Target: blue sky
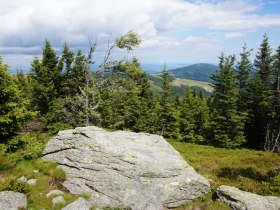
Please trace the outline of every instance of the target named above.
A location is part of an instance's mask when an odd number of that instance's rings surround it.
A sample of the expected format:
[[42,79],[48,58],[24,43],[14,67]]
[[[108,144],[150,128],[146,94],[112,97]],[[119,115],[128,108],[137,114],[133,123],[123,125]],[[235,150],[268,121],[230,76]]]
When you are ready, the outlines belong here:
[[135,56],[143,63],[167,63],[196,63],[200,62],[217,63],[217,57],[222,51],[226,54],[239,54],[245,41],[248,47],[254,49],[253,54],[255,54],[261,42],[264,33],[268,34],[271,46],[275,49],[280,45],[280,0],[160,0],[50,0],[46,1],[40,0],[0,0],[0,53],[5,63],[15,69],[23,68],[28,69],[34,57],[39,56],[45,39],[49,39],[59,55],[65,41],[70,47],[75,50],[80,48],[86,52],[88,45],[88,37],[92,36],[97,39],[99,45],[95,56],[97,61],[101,59],[107,42],[131,30],[137,31],[143,41],[141,46],[130,54],[124,52],[116,51],[112,54],[112,59]]

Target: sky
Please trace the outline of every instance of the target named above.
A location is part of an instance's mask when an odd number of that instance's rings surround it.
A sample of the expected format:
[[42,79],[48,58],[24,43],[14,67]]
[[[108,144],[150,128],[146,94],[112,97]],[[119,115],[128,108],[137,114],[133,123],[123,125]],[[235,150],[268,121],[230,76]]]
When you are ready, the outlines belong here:
[[3,63],[7,64],[14,69],[28,69],[35,55],[40,57],[45,40],[48,39],[59,55],[65,42],[74,50],[81,49],[87,53],[89,37],[93,37],[97,41],[98,45],[95,57],[97,62],[101,60],[105,50],[107,42],[113,40],[131,30],[135,31],[140,35],[142,42],[139,48],[130,53],[117,50],[113,52],[111,59],[117,59],[137,57],[142,64],[161,64],[182,63],[218,63],[218,57],[221,52],[228,54],[239,54],[245,42],[249,48],[254,48],[253,55],[257,52],[265,32],[268,36],[271,46],[274,50],[280,45],[280,0],[46,0],[0,0],[0,55],[3,59]]

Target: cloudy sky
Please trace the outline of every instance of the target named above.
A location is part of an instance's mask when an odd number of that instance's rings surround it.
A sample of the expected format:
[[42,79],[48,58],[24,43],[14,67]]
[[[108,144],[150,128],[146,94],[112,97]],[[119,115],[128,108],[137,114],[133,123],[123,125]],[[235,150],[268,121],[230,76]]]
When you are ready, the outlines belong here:
[[128,55],[115,52],[112,58],[122,58],[126,56],[136,56],[143,63],[189,63],[204,62],[217,63],[217,57],[221,52],[238,54],[242,50],[242,45],[246,42],[248,47],[253,48],[256,52],[264,33],[268,34],[271,45],[274,49],[280,44],[280,0],[46,0],[0,0],[0,53],[5,63],[15,68],[27,68],[35,56],[40,56],[43,43],[46,38],[50,41],[59,54],[65,41],[73,49],[81,48],[86,51],[89,37],[93,37],[100,43],[96,56],[97,61],[101,57],[107,40],[112,40],[130,30],[136,31],[143,41],[141,47]]

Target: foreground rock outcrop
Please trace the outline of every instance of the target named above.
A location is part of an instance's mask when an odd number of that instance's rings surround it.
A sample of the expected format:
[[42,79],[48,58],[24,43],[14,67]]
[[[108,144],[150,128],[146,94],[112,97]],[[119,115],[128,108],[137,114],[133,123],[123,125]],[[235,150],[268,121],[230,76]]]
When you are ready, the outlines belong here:
[[209,191],[210,186],[208,181],[197,173],[193,168],[186,163],[177,151],[160,136],[142,133],[136,133],[123,131],[109,132],[97,127],[83,127],[59,132],[57,136],[50,140],[43,153],[43,160],[48,161],[57,162],[66,173],[67,179],[63,184],[72,194],[81,194],[85,193],[90,195],[90,202],[92,206],[101,207],[115,207],[135,209],[162,209],[179,206],[183,204],[191,201]]
[[220,186],[217,190],[217,194],[222,201],[229,205],[232,209],[237,210],[279,210],[280,208],[280,197],[270,196],[263,196],[248,192],[237,189],[238,188],[222,185],[224,186]]
[[26,209],[27,205],[27,198],[25,194],[17,192],[9,191],[0,191],[0,210],[11,210]]

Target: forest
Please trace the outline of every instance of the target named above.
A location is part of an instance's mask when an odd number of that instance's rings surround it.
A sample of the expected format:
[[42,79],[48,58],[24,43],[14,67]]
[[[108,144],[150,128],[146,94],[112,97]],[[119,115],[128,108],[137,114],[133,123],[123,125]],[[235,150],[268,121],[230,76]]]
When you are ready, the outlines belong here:
[[[53,163],[45,163],[41,159],[42,152],[50,138],[62,130],[93,125],[101,127],[109,131],[124,130],[162,135],[196,170],[207,178],[211,184],[212,191],[194,202],[178,209],[194,209],[199,206],[205,209],[229,209],[217,199],[216,190],[219,185],[226,184],[263,195],[280,195],[279,157],[280,141],[280,46],[275,50],[270,47],[268,36],[265,34],[256,56],[252,63],[251,49],[244,45],[239,56],[222,54],[218,57],[219,68],[211,77],[213,92],[210,96],[187,87],[183,97],[171,91],[170,82],[172,76],[164,64],[160,74],[161,90],[160,94],[154,94],[151,85],[148,74],[144,73],[137,58],[118,60],[111,60],[111,56],[117,49],[130,52],[142,43],[137,33],[131,31],[108,44],[104,57],[100,64],[94,60],[98,43],[89,41],[89,50],[85,54],[81,50],[73,51],[65,44],[61,55],[57,54],[50,41],[46,40],[42,50],[42,58],[35,57],[27,74],[19,71],[15,74],[9,73],[9,67],[0,61],[0,191],[7,190],[22,192],[28,194],[28,209],[35,209],[39,206],[48,209],[60,209],[67,204],[51,207],[51,199],[37,194],[48,193],[52,188],[64,189],[60,183],[66,179],[65,173]],[[29,178],[35,178],[39,181],[36,187],[31,187],[17,179],[23,175]],[[77,196],[70,194],[65,194],[66,203],[72,202]]]
[[30,73],[24,74],[21,70],[14,75],[10,74],[7,66],[1,62],[0,125],[1,146],[2,150],[6,150],[12,138],[20,132],[28,131],[49,132],[54,134],[61,130],[82,126],[95,125],[111,130],[128,130],[138,132],[144,132],[162,135],[167,138],[182,142],[210,145],[225,148],[239,148],[244,147],[272,151],[277,151],[280,147],[280,47],[275,51],[271,49],[267,35],[265,34],[254,61],[250,60],[251,50],[244,45],[238,61],[235,55],[226,55],[222,53],[219,57],[219,68],[212,77],[213,94],[209,97],[204,97],[203,93],[192,91],[187,87],[183,98],[171,96],[169,81],[170,74],[164,65],[161,75],[162,93],[158,96],[154,96],[152,92],[148,77],[141,69],[139,61],[135,58],[129,60],[111,61],[110,56],[115,48],[131,51],[141,43],[140,37],[134,32],[130,31],[110,44],[104,54],[104,60],[96,69],[92,69],[94,62],[94,55],[97,43],[90,42],[89,51],[86,55],[80,50],[74,52],[65,44],[61,55],[57,55],[47,39],[42,49],[42,59],[35,57],[31,65]]

